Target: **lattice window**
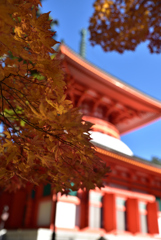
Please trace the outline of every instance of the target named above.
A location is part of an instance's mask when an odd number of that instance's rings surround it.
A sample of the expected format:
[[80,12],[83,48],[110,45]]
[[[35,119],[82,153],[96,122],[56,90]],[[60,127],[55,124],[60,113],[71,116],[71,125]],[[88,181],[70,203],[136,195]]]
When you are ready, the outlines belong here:
[[140,229],[142,233],[148,233],[148,229],[147,218],[147,206],[145,202],[141,202],[140,200],[139,204],[139,208],[140,222]]
[[48,196],[51,194],[51,185],[50,184],[46,184],[44,187],[43,192],[43,197]]
[[160,197],[156,197],[156,200],[158,204],[158,211],[161,211],[161,198]]
[[52,201],[42,201],[41,203],[40,201],[38,213],[37,225],[40,226],[48,226],[50,225],[51,217]]
[[102,207],[102,195],[99,193],[92,191],[91,191],[89,195],[89,204],[90,202],[89,209],[89,227],[92,228],[98,229],[103,227],[103,219],[102,212],[103,214]]
[[117,197],[116,200],[116,218],[117,230],[122,231],[126,231],[127,229],[127,221],[126,206],[126,199],[121,197]]

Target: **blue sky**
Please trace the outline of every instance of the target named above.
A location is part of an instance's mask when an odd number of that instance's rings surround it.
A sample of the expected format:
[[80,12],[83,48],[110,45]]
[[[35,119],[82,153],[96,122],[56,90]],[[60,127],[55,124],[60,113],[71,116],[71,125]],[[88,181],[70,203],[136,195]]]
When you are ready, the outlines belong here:
[[[161,55],[154,54],[150,54],[148,48],[146,47],[147,43],[144,43],[138,46],[135,52],[127,51],[123,54],[119,54],[115,52],[106,53],[98,46],[94,47],[90,46],[89,38],[89,34],[87,34],[86,55],[86,59],[119,79],[141,91],[161,101]],[[43,0],[42,3],[43,6],[41,10],[43,12],[51,11],[51,16],[59,21],[59,26],[54,28],[57,33],[57,40],[61,42],[62,38],[68,46],[75,51],[79,53],[80,39],[80,32],[82,28],[88,28],[89,23],[89,19],[94,10],[92,6],[95,0]],[[150,160],[153,155],[161,158],[161,119],[141,129],[123,136],[121,138],[131,149],[135,155],[145,159]]]

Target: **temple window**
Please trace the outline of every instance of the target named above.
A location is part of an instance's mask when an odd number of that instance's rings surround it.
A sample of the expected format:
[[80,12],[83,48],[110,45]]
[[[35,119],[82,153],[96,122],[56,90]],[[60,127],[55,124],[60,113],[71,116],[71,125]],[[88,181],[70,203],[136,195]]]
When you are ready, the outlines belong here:
[[[39,226],[46,227],[50,225],[51,217],[52,206],[51,193],[51,185],[49,184],[45,184],[47,185],[44,185],[42,189],[41,198],[39,202],[38,211],[37,225]],[[34,191],[33,193],[32,192],[34,198]]]
[[81,105],[81,112],[85,115],[89,115],[90,111],[91,113],[90,104],[89,106],[90,102],[83,102]]
[[31,192],[31,199],[34,199],[35,197],[36,191],[33,189]]
[[139,204],[139,208],[140,222],[140,231],[143,233],[148,233],[147,217],[147,204],[145,202],[141,202],[140,200]]
[[158,211],[161,211],[161,198],[160,197],[156,197],[156,200],[158,204]]
[[103,111],[102,107],[100,107],[96,109],[94,113],[94,116],[102,119],[103,117]]
[[46,184],[43,189],[43,197],[51,195],[51,185],[50,184]]
[[117,197],[116,200],[116,222],[117,230],[122,231],[126,231],[127,229],[127,222],[126,207],[126,199],[121,197]]
[[102,207],[102,195],[100,193],[92,191],[90,191],[89,196],[89,227],[92,228],[98,229],[103,227],[102,224],[103,226]]
[[51,215],[52,205],[52,201],[50,200],[46,201],[41,201],[39,204],[38,216],[37,225],[40,226],[48,226],[50,225]]

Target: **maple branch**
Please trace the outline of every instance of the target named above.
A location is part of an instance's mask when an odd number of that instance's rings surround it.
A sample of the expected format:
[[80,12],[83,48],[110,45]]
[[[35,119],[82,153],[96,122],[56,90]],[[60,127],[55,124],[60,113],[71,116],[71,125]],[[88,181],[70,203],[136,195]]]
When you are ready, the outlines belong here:
[[[71,169],[73,169],[73,166],[70,165],[72,164],[68,164],[70,163],[66,161],[64,157],[61,156],[62,160],[69,166],[70,166]],[[74,172],[75,170],[79,175],[85,179],[82,175],[77,169],[78,168],[74,168]],[[70,159],[69,158],[69,157],[66,156],[66,158]]]
[[[15,129],[14,125],[11,124],[11,122],[8,120],[8,118],[6,117],[4,115],[0,113],[1,116],[5,119],[6,119],[6,121],[3,120],[2,118],[0,119],[3,122],[4,125],[8,126],[9,128],[13,128],[16,133],[18,131]],[[7,122],[9,122],[9,124]],[[8,121],[6,122],[6,121]],[[10,125],[9,125],[10,124]]]
[[[25,123],[38,130],[39,131],[46,133],[48,135],[52,136],[57,139],[61,142],[69,146],[74,147],[79,151],[81,152],[80,147],[79,145],[79,147],[72,143],[63,139],[58,135],[57,135],[50,133],[42,128],[39,127],[35,125],[31,122],[27,120],[28,119],[22,117],[17,113],[16,113],[15,109],[9,101],[8,99],[3,96],[2,96],[9,105],[14,112],[15,114],[18,118],[19,119],[23,120]],[[87,157],[84,153],[83,155]],[[53,130],[54,129],[50,130],[53,131]],[[6,83],[5,85],[7,86]],[[12,114],[11,116],[13,117]]]
[[[21,99],[20,95],[19,97],[17,93],[16,95],[16,92],[13,91],[13,93],[18,97],[17,99],[14,95],[14,99],[17,100],[22,101],[22,103],[19,102],[19,103],[23,108],[24,106],[25,104],[27,108],[28,107],[29,109],[29,107],[23,99],[22,97]],[[6,92],[12,97],[13,97],[12,93],[11,93],[8,91],[4,89],[2,90]],[[11,88],[10,87],[10,89],[11,89]],[[13,89],[12,88],[12,90],[13,90]]]
[[[39,82],[38,83],[30,80],[29,78],[26,78],[26,76],[16,75],[20,77],[21,77],[26,80],[32,84],[36,84],[40,86],[41,85],[42,86],[46,86],[46,85]],[[25,82],[20,80],[20,82],[24,84],[24,83]],[[30,75],[29,77],[31,77]],[[44,80],[44,82],[45,82],[45,81]]]
[[[24,102],[28,109],[29,107],[26,103],[26,102],[22,100],[22,99],[24,97],[26,99],[27,102],[30,102],[31,106],[33,107],[35,106],[32,106],[31,101],[28,100],[27,96],[26,98],[27,95],[23,93],[19,90],[13,87],[8,86],[6,83],[2,82],[2,84],[3,84],[8,87],[8,88],[13,90],[16,95],[20,98],[21,100],[22,101],[23,101],[23,104]],[[19,97],[18,94],[16,94],[16,91],[22,95],[22,97]],[[5,91],[4,89],[3,91]]]
[[17,117],[22,120],[27,124],[36,129],[39,131],[46,133],[46,134],[54,137],[60,141],[61,142],[69,146],[73,146],[77,148],[79,150],[81,149],[75,145],[74,144],[63,139],[57,135],[50,133],[42,128],[39,127],[35,125],[31,122],[26,119],[21,117],[18,113],[16,113],[15,109],[9,101],[10,100],[6,99],[3,95],[3,97],[9,105],[14,112]]
[[[94,155],[94,151],[90,148],[89,137],[82,133],[88,134],[88,124],[82,125],[80,114],[75,110],[71,111],[71,103],[65,99],[65,84],[62,66],[60,62],[57,58],[51,59],[50,54],[54,52],[52,48],[57,42],[53,39],[48,18],[48,14],[43,14],[39,18],[35,18],[33,9],[38,5],[39,0],[26,0],[24,5],[24,1],[19,1],[15,3],[0,1],[0,8],[5,8],[6,16],[11,16],[10,22],[6,17],[0,16],[2,37],[0,43],[0,51],[3,58],[0,62],[2,71],[0,85],[0,92],[2,99],[0,99],[1,110],[0,115],[4,124],[4,132],[1,138],[0,152],[3,152],[0,163],[1,177],[0,185],[5,186],[7,185],[7,189],[22,186],[28,181],[36,184],[50,182],[59,191],[64,192],[70,188],[69,179],[73,178],[75,182],[74,188],[86,187],[94,187],[93,182],[96,186],[101,187],[99,178],[100,173],[94,171],[95,164],[104,177],[106,169],[104,164]],[[68,135],[64,132],[64,128],[68,130]],[[58,159],[60,162],[56,163],[54,160]],[[88,172],[90,169],[89,178],[88,180]],[[22,124],[23,120],[24,126]]]
[[0,83],[1,92],[2,102],[1,100],[2,104],[2,112],[4,112],[3,103],[3,98],[2,87]]

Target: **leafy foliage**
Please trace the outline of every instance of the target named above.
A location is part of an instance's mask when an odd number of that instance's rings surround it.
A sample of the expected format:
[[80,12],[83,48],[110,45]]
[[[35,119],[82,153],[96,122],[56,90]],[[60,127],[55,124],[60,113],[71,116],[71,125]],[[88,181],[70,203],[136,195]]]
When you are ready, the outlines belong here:
[[157,157],[152,157],[151,162],[156,164],[161,165],[161,159]]
[[[57,56],[53,58],[49,57],[57,52],[52,48],[57,42],[52,38],[54,33],[50,29],[49,13],[42,14],[38,18],[36,14],[40,0],[0,0],[0,67],[0,122],[3,123],[4,131],[0,138],[1,143],[0,150],[0,185],[9,189],[15,189],[25,185],[28,181],[35,184],[44,183],[52,183],[52,185],[57,191],[66,192],[70,189],[75,190],[82,188],[102,187],[102,179],[108,171],[106,165],[95,155],[95,151],[89,141],[90,137],[88,131],[91,125],[88,123],[82,123],[82,117],[78,110],[73,108],[71,101],[66,100],[65,91],[65,85],[63,73],[60,62]],[[75,184],[72,187],[71,182]]]
[[95,0],[94,7],[95,11],[93,15],[90,20],[90,24],[89,28],[91,36],[90,39],[92,45],[100,44],[102,48],[106,51],[111,51],[115,50],[121,53],[125,50],[135,50],[136,46],[143,41],[148,40],[148,47],[151,53],[161,53],[161,18],[160,14],[161,8],[161,2],[157,0]]

